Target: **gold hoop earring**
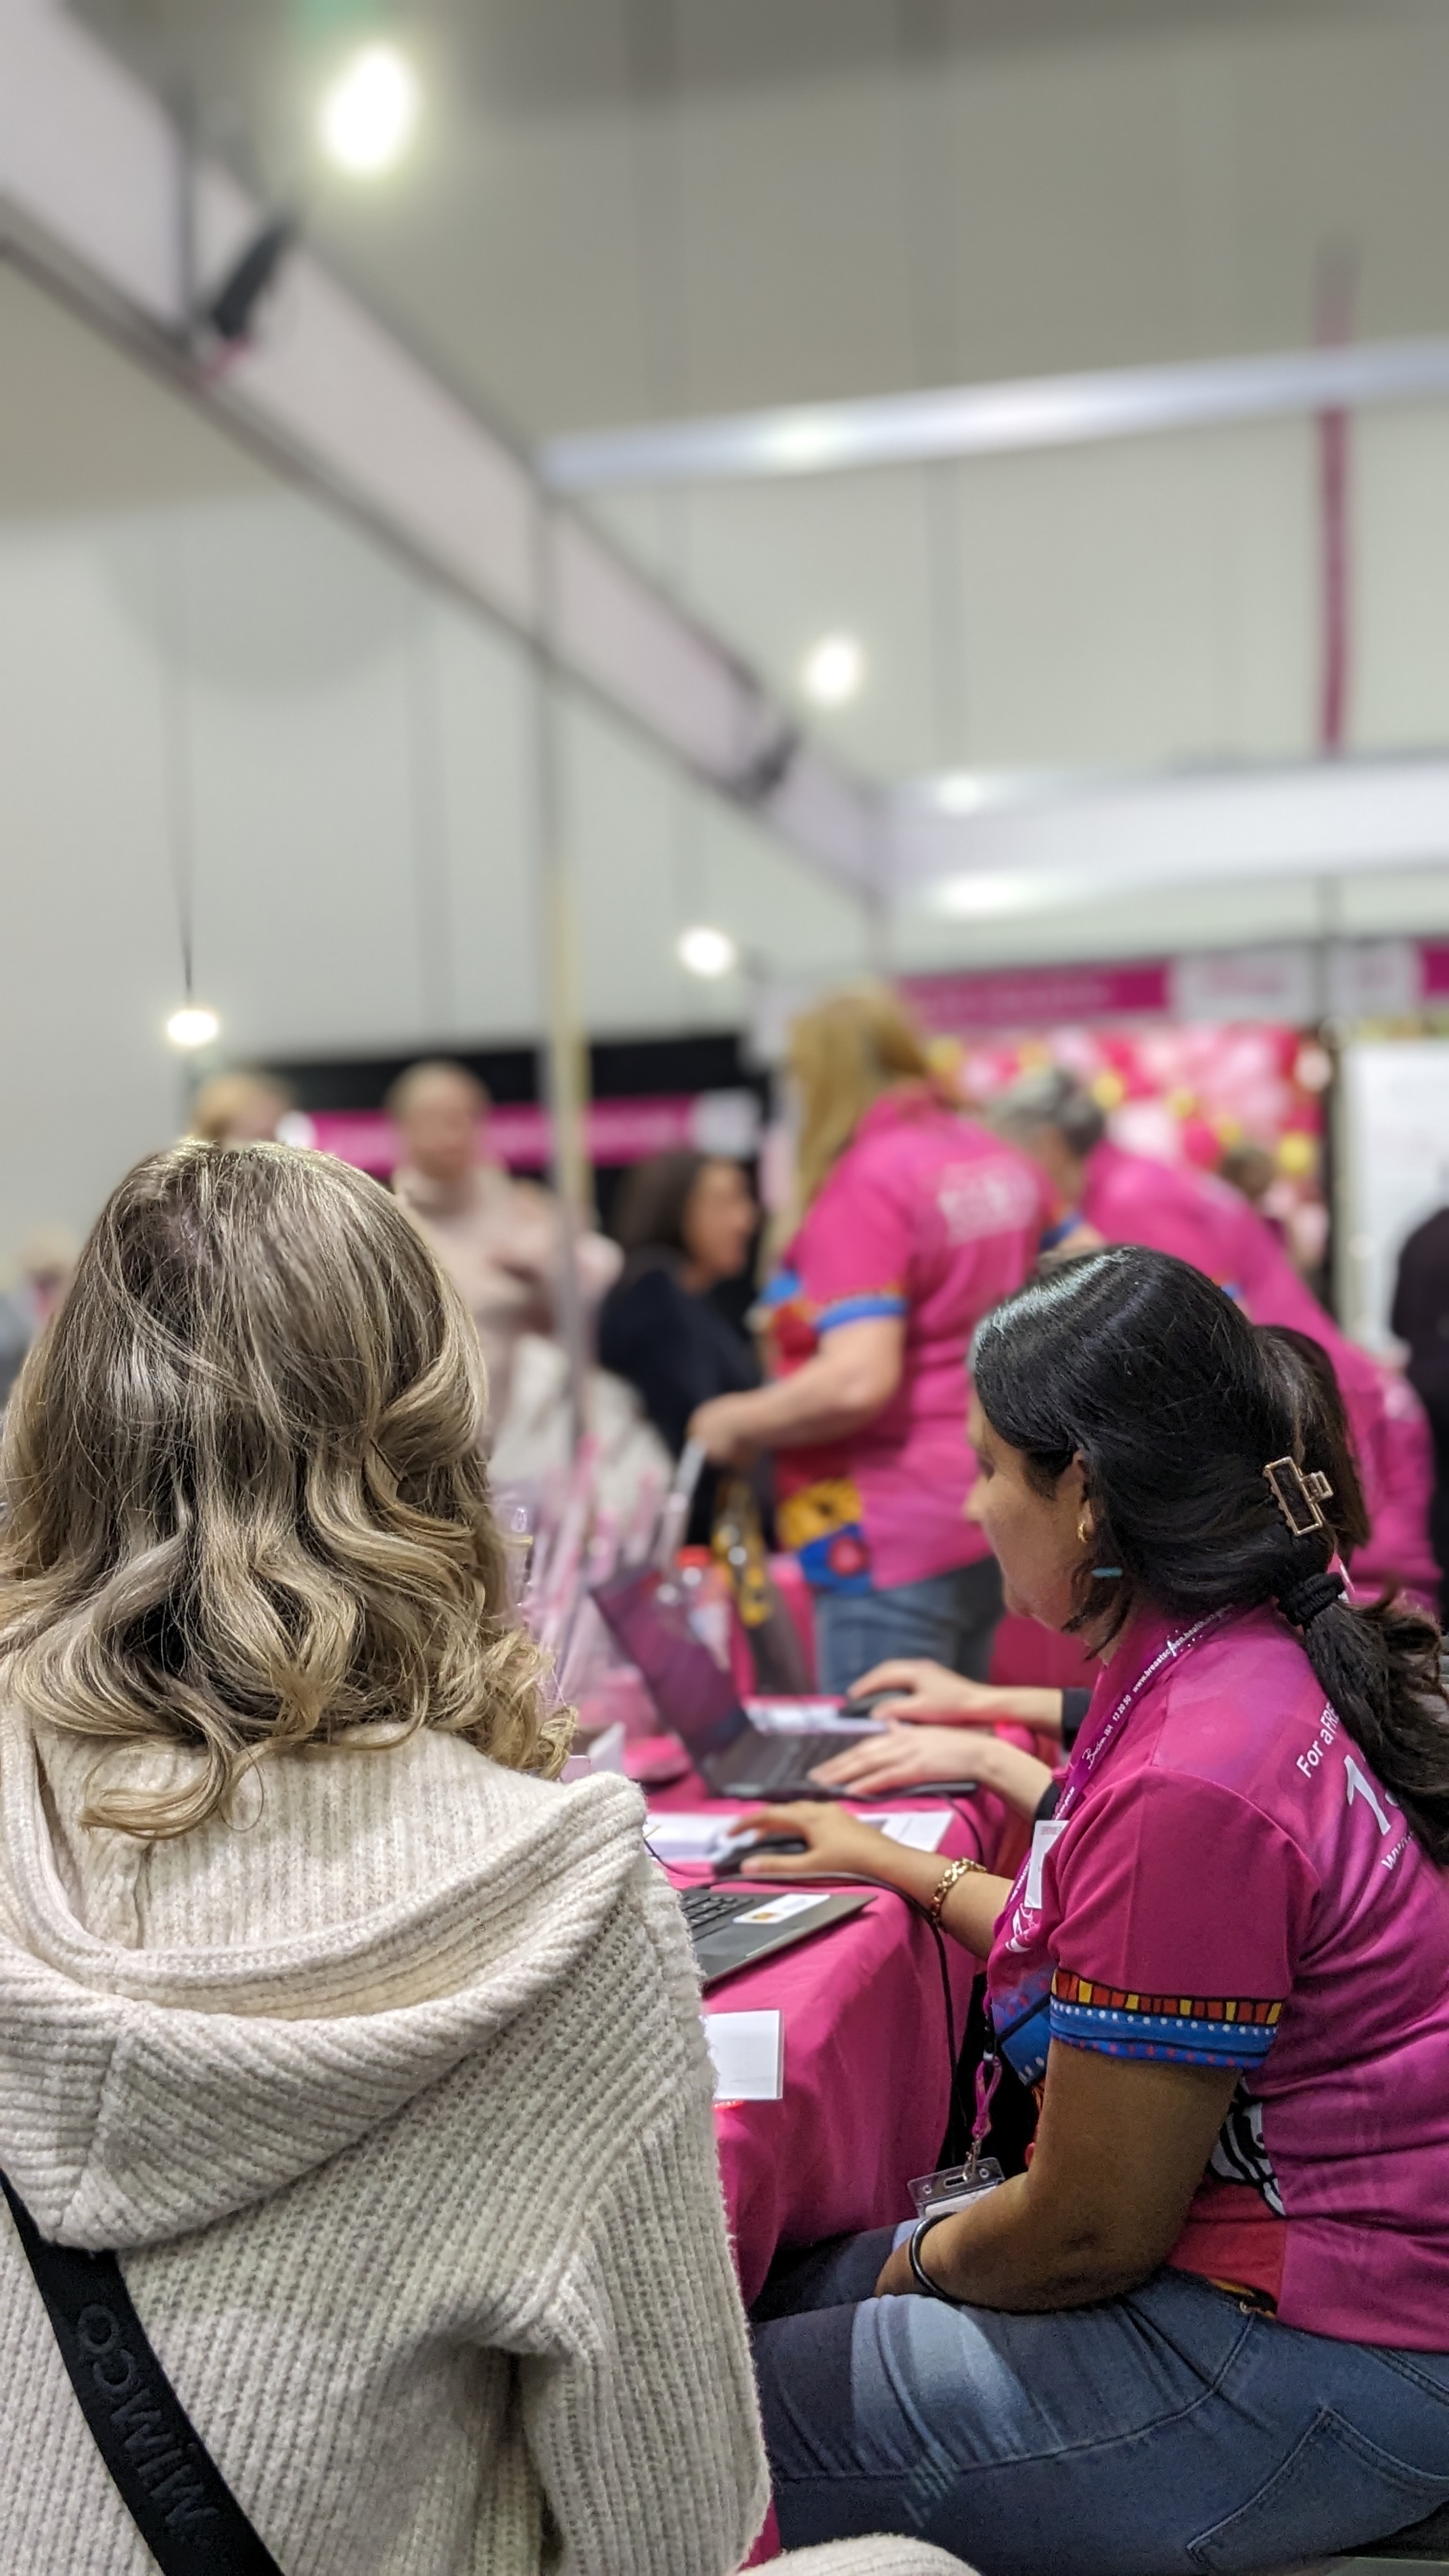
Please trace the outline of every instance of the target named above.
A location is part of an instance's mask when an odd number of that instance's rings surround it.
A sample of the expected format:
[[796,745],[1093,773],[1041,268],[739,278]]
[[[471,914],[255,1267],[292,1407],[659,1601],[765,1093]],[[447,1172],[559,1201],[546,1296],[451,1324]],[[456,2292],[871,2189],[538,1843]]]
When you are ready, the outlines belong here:
[[1085,1547],[1091,1543],[1092,1533],[1084,1513],[1077,1526],[1077,1537],[1080,1544]]

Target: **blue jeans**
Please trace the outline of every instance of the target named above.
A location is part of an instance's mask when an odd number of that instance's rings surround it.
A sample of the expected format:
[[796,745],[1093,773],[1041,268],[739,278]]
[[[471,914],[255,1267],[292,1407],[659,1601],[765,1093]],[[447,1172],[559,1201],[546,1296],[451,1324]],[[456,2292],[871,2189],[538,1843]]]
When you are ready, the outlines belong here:
[[769,2285],[756,2311],[756,2360],[782,2540],[786,2549],[880,2531],[936,2542],[988,2576],[1189,2576],[1194,2570],[1264,2571],[1386,2536],[1427,2516],[1449,2497],[1449,2356],[1343,2343],[1284,2327],[1195,2278],[1163,2269],[1130,2296],[1053,2315],[952,2308],[924,2297],[873,2298],[873,2281],[899,2231],[884,2229],[816,2251],[782,2283]]
[[813,1593],[819,1687],[826,1693],[844,1695],[863,1672],[888,1657],[928,1657],[974,1679],[987,1679],[993,1639],[1002,1614],[1001,1577],[994,1558],[989,1558],[906,1585],[852,1595],[819,1589]]

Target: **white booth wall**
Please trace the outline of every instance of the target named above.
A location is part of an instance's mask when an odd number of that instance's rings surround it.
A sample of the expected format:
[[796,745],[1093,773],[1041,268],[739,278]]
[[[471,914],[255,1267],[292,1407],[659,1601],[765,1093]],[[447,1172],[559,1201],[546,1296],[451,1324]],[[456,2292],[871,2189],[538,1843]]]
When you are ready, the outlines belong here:
[[[184,1072],[162,1031],[182,995],[182,922],[192,915],[196,994],[219,1010],[231,1060],[533,1042],[543,1026],[536,888],[536,681],[524,650],[339,517],[265,475],[171,395],[18,282],[0,273],[0,342],[8,397],[0,423],[0,849],[6,934],[0,952],[0,1095],[8,1110],[0,1179],[0,1262],[31,1223],[54,1216],[82,1225],[127,1162],[177,1131]],[[791,977],[857,972],[866,957],[863,913],[734,812],[707,799],[612,720],[574,703],[562,725],[565,831],[575,893],[580,1003],[593,1035],[740,1024],[742,977],[705,985],[673,954],[680,929],[706,918]]]

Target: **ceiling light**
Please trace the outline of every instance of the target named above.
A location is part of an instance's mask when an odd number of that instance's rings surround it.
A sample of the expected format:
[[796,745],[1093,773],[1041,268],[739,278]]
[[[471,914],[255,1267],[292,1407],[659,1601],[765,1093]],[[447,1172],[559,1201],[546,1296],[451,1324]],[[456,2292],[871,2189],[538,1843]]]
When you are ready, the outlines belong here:
[[677,943],[677,956],[688,972],[711,980],[726,974],[737,964],[738,951],[735,941],[725,932],[715,927],[698,925],[683,931]]
[[220,1023],[217,1013],[206,1007],[187,1005],[174,1012],[166,1022],[166,1035],[173,1045],[185,1051],[209,1045],[219,1035]]
[[801,671],[802,684],[809,697],[822,706],[841,706],[856,697],[865,676],[865,655],[857,637],[847,633],[833,633],[820,638],[805,656]]
[[944,813],[961,816],[973,814],[993,800],[988,782],[979,774],[961,771],[941,774],[932,784],[932,800],[937,810]]
[[417,118],[421,98],[416,74],[406,56],[391,44],[370,44],[357,53],[323,96],[318,125],[324,149],[334,164],[355,176],[374,176],[392,167],[405,151]]
[[926,891],[927,906],[938,914],[957,919],[986,919],[1035,910],[1070,899],[1072,890],[1059,872],[1021,870],[1009,872],[973,871],[934,881]]

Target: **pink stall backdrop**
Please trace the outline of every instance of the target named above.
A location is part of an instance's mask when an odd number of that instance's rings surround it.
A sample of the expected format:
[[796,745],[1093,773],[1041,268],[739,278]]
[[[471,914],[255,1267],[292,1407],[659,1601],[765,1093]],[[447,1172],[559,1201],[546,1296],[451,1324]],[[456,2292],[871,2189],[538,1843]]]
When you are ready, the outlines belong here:
[[[594,1100],[587,1110],[588,1150],[594,1166],[621,1167],[662,1151],[692,1145],[698,1132],[699,1104],[695,1094]],[[373,1173],[388,1175],[399,1160],[399,1138],[393,1123],[383,1110],[313,1111],[306,1118],[312,1144]],[[532,1105],[500,1105],[490,1111],[484,1123],[488,1153],[517,1171],[546,1170],[551,1158],[551,1118],[545,1109]]]

